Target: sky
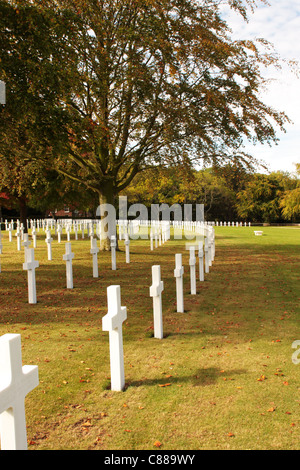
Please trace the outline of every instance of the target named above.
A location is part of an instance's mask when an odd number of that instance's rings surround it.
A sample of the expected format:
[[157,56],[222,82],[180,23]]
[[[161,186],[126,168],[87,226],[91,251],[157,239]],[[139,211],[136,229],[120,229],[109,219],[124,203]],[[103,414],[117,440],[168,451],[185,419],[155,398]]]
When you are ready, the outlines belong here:
[[[279,111],[284,111],[293,123],[285,125],[286,134],[276,127],[277,136],[280,140],[278,145],[273,144],[271,148],[268,144],[246,145],[245,150],[259,160],[263,160],[267,164],[269,171],[287,171],[291,173],[295,172],[295,163],[300,163],[300,72],[298,77],[285,65],[281,71],[267,70],[263,77],[275,79],[268,85],[268,89],[261,94],[263,102]],[[249,23],[245,22],[239,14],[232,12],[224,12],[225,18],[232,31],[231,38],[236,39],[248,39],[263,38],[272,43],[276,51],[282,59],[298,61],[300,71],[300,0],[269,0],[269,6],[261,5],[257,7],[253,13],[248,13]]]

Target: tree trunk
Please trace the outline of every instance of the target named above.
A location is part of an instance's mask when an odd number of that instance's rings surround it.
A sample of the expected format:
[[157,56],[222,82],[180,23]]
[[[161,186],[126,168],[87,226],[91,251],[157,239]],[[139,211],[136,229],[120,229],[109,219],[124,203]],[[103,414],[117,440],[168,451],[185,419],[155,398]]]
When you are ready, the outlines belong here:
[[23,223],[24,231],[24,233],[28,233],[27,220],[27,207],[26,198],[24,197],[20,197],[19,200],[19,205],[20,219],[20,223]]
[[[113,184],[108,183],[101,186],[101,192],[99,193],[99,197],[100,209],[97,213],[101,220],[100,229],[101,238],[100,239],[100,251],[110,251],[110,239],[112,235],[116,235],[116,241],[117,243],[116,224],[116,212],[115,201],[116,197]],[[118,250],[118,242],[116,248]]]

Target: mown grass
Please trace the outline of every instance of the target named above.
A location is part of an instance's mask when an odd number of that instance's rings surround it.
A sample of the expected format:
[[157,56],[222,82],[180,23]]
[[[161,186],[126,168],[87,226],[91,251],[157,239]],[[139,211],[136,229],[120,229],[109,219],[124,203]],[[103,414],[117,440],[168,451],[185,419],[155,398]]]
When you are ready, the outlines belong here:
[[[264,235],[256,238],[251,227],[216,227],[216,258],[203,283],[197,282],[197,296],[189,294],[189,267],[185,241],[171,240],[151,252],[148,240],[131,241],[131,264],[126,265],[123,241],[117,254],[117,271],[111,271],[110,253],[99,253],[99,279],[93,279],[89,240],[72,237],[74,290],[67,290],[65,278],[64,243],[58,244],[55,236],[53,243],[53,260],[48,262],[44,234],[40,231],[35,256],[41,264],[36,272],[38,304],[30,306],[27,301],[27,274],[22,268],[24,253],[16,251],[16,239],[9,243],[7,233],[3,232],[3,253],[0,257],[2,271],[0,275],[0,334],[21,333],[23,364],[38,364],[40,385],[26,397],[27,432],[29,449],[129,449],[156,449],[159,441],[162,450],[231,449],[298,449],[300,433],[299,365],[292,363],[292,342],[300,338],[299,305],[300,229],[291,227],[263,227]],[[127,320],[123,326],[126,387],[124,392],[111,392],[110,382],[108,333],[102,331],[102,317],[107,311],[106,288],[112,284],[120,284],[122,302],[127,308]],[[163,295],[164,340],[153,338],[152,299],[148,296],[151,283],[151,268],[152,264],[160,264],[165,287]],[[185,313],[176,313],[174,262],[176,252],[182,252],[185,269]]]

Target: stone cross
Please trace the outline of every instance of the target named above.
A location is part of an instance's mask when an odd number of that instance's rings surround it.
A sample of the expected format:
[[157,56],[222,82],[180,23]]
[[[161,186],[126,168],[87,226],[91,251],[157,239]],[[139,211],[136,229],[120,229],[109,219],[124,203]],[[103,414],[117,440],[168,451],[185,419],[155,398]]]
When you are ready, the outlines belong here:
[[25,252],[26,254],[26,249],[30,246],[31,242],[30,242],[28,237],[28,233],[24,233],[24,241],[22,243],[23,247],[24,245]]
[[176,279],[176,286],[177,308],[177,312],[179,312],[183,313],[184,311],[183,287],[183,278],[184,268],[182,265],[182,255],[180,254],[176,254],[175,257],[175,263],[174,276]]
[[9,233],[9,242],[12,242],[12,232],[13,228],[11,222],[8,227]]
[[45,241],[47,244],[47,246],[48,260],[52,261],[52,245],[53,237],[52,239],[50,230],[47,230],[46,234],[46,238]]
[[64,255],[63,256],[63,260],[66,261],[66,274],[67,288],[72,289],[73,289],[73,275],[72,264],[72,260],[74,257],[74,253],[71,252],[71,243],[69,242],[68,241],[65,245],[66,251]]
[[110,243],[111,249],[111,256],[112,266],[112,270],[116,270],[116,238],[113,234],[111,237]]
[[25,415],[25,396],[39,384],[38,371],[38,367],[26,365],[22,366],[21,337],[19,334],[5,334],[0,339],[0,428],[1,450],[27,450],[26,416]]
[[126,259],[126,263],[130,263],[130,248],[129,250],[130,242],[128,233],[125,233],[125,239],[124,244],[125,242]]
[[94,278],[98,278],[98,255],[99,249],[97,245],[97,239],[95,238],[91,238],[91,247],[90,252],[93,256],[93,276]]
[[150,288],[150,297],[153,297],[153,306],[154,328],[154,337],[159,339],[163,339],[163,332],[162,309],[162,299],[161,295],[164,288],[164,284],[161,280],[161,271],[159,265],[153,265],[152,268],[152,285]]
[[68,225],[66,227],[67,239],[68,243],[70,240],[70,226]]
[[102,327],[103,331],[109,331],[110,359],[111,381],[111,390],[116,391],[122,391],[125,386],[124,361],[123,346],[122,324],[127,319],[127,308],[121,306],[121,300],[120,285],[112,285],[107,288],[108,313],[102,318]]
[[17,250],[20,251],[21,249],[21,234],[19,226],[18,225],[17,230],[15,235],[17,238]]
[[190,247],[190,256],[189,260],[190,270],[190,277],[191,293],[192,295],[196,295],[196,262],[195,251],[195,247]]
[[208,247],[208,251],[209,265],[211,268],[212,264],[212,235],[210,231],[208,234],[208,242],[207,240]]
[[151,230],[150,235],[150,250],[153,251],[153,233]]
[[199,248],[198,252],[199,262],[199,279],[202,283],[204,280],[204,272],[203,255],[203,242],[199,242]]
[[23,270],[27,270],[28,274],[27,273],[28,281],[28,302],[31,304],[37,304],[36,287],[35,269],[39,267],[39,262],[34,259],[34,249],[32,248],[27,248],[25,252],[25,263],[23,263]]
[[209,273],[209,264],[210,266],[209,251],[208,240],[209,239],[205,238],[204,253],[205,251],[205,273]]
[[37,245],[36,240],[36,229],[34,225],[32,229],[33,246],[35,249]]
[[78,240],[78,227],[76,222],[74,225],[75,240]]
[[60,224],[58,224],[57,227],[57,233],[58,239],[58,243],[61,243],[61,240],[62,228]]

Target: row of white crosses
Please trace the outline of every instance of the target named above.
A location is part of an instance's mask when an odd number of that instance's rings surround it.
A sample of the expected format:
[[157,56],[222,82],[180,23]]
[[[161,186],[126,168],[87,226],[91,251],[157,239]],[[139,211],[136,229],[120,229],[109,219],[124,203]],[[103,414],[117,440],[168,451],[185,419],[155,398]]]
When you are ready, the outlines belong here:
[[233,222],[229,222],[223,221],[225,222],[220,221],[219,223],[217,220],[216,225],[217,226],[237,226],[235,227],[242,226],[251,226],[251,222]]
[[[26,395],[39,384],[37,366],[22,366],[21,349],[21,336],[8,334],[0,337],[0,437],[2,450],[27,450],[27,441],[24,399]],[[127,318],[127,308],[121,305],[121,293],[120,286],[114,285],[107,288],[107,296],[108,312],[102,319],[102,329],[109,332],[110,363],[111,375],[111,390],[116,391],[122,391],[125,387],[125,381],[122,324]],[[160,266],[156,265],[152,267],[152,285],[150,289],[150,295],[153,299],[154,329],[155,338],[163,339],[162,302],[161,298],[164,287],[161,277]],[[176,265],[174,272],[177,285],[177,311],[183,311],[183,285],[182,280],[184,269],[182,265],[182,254],[175,254]],[[72,287],[72,260],[74,255],[71,251],[71,243],[66,243],[66,253],[63,257],[69,264],[67,270],[67,284]],[[34,249],[26,248],[26,265],[28,273],[38,267],[38,262],[34,261]],[[195,249],[191,246],[189,265],[195,267]],[[92,247],[96,248],[93,242]]]
[[[33,389],[37,386],[39,382],[37,366],[22,366],[21,339],[20,335],[6,334],[0,338],[0,438],[2,450],[27,450],[27,444],[26,422],[25,411],[25,396]],[[5,83],[0,81],[0,103],[5,105]],[[0,237],[1,252],[2,251],[1,236]]]
[[[102,329],[109,332],[110,363],[111,377],[111,389],[114,391],[120,391],[124,390],[125,384],[123,345],[122,324],[127,318],[127,312],[126,307],[121,306],[121,295],[120,286],[114,285],[107,288],[108,313],[102,319]],[[162,299],[162,293],[164,289],[164,284],[161,278],[161,267],[158,265],[152,265],[152,284],[150,287],[150,295],[153,299],[153,311],[154,337],[158,339],[163,339]],[[184,268],[182,265],[182,254],[175,254],[175,263],[174,276],[176,280],[177,312],[184,312],[183,286],[183,278]],[[196,266],[195,247],[190,247],[190,254],[189,263],[191,270],[191,294],[196,294]],[[202,242],[199,245],[199,253],[201,253]],[[208,265],[212,262],[209,258]]]

